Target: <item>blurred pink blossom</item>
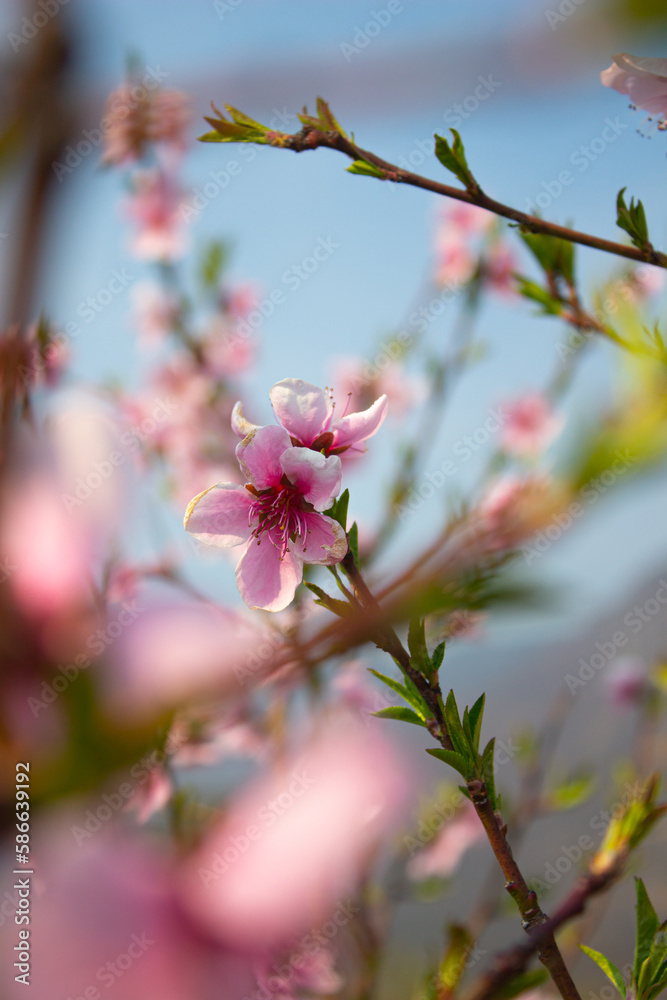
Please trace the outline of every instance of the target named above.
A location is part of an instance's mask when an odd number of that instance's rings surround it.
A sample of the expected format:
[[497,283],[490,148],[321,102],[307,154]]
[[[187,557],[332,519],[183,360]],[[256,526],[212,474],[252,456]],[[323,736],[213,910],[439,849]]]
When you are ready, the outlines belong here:
[[333,954],[325,944],[319,944],[318,938],[312,935],[314,943],[307,942],[308,948],[301,942],[296,942],[283,954],[274,952],[255,964],[255,972],[257,977],[258,995],[271,996],[273,1000],[299,1000],[303,997],[330,995],[339,992],[343,984],[341,976],[335,971]]
[[407,871],[410,877],[417,880],[433,877],[448,877],[456,871],[463,856],[470,847],[485,838],[484,830],[472,804],[466,801],[456,816],[445,825],[432,844],[422,849],[408,862]]
[[341,525],[321,513],[328,508],[341,488],[341,462],[338,456],[329,457],[304,447],[293,447],[286,429],[268,425],[253,431],[237,446],[236,453],[242,470],[249,484],[245,487],[223,483],[205,490],[189,503],[184,520],[185,529],[202,542],[222,547],[247,545],[236,569],[236,582],[241,596],[249,607],[277,612],[290,604],[303,574],[303,563],[332,564],[341,561],[347,550],[347,539]]
[[160,811],[167,805],[174,791],[172,779],[164,767],[155,767],[150,770],[146,780],[137,787],[133,795],[126,804],[126,810],[136,812],[137,823],[144,824],[156,813]]
[[104,139],[103,163],[119,165],[134,161],[142,157],[149,143],[163,143],[170,152],[181,152],[185,147],[185,135],[190,119],[188,96],[179,90],[151,90],[141,84],[125,83],[109,94],[103,119]]
[[238,691],[237,670],[241,669],[261,636],[255,627],[231,612],[216,608],[191,604],[161,606],[148,609],[134,601],[132,605],[134,619],[114,643],[106,681],[111,706],[129,714],[150,713],[181,704],[184,699],[195,699],[211,693],[223,694]]
[[134,319],[141,339],[144,344],[152,346],[161,343],[169,333],[173,332],[179,321],[181,309],[180,300],[175,293],[155,283],[147,282],[142,282],[135,285],[131,291]]
[[483,270],[484,279],[493,290],[502,295],[514,295],[516,286],[514,275],[518,267],[516,255],[506,241],[496,240],[491,245],[484,255]]
[[610,700],[616,707],[624,709],[636,706],[649,689],[648,671],[645,662],[637,657],[625,656],[620,658],[609,666],[604,674],[606,692]]
[[378,843],[396,820],[406,789],[406,776],[387,743],[359,725],[340,719],[335,726],[321,727],[317,740],[300,754],[277,765],[274,770],[240,793],[216,827],[211,831],[188,866],[183,885],[184,904],[191,915],[214,937],[244,947],[252,944],[272,946],[289,940],[326,917],[337,901],[352,894],[363,871],[376,855]]
[[465,244],[459,238],[457,233],[439,239],[436,246],[435,277],[436,284],[444,286],[453,286],[457,287],[465,285],[473,276],[476,264],[475,259]]
[[5,556],[12,588],[17,602],[26,615],[45,625],[55,619],[68,618],[90,602],[92,571],[90,549],[76,519],[67,512],[55,484],[45,475],[35,474],[6,497],[0,525],[0,547]]
[[563,425],[563,420],[555,414],[548,400],[540,393],[528,393],[518,399],[503,405],[502,409],[504,420],[501,432],[501,445],[507,452],[516,456],[534,458],[543,452],[559,434]]
[[612,65],[600,74],[603,84],[629,96],[633,104],[659,117],[662,123],[667,117],[667,59],[634,56],[627,53],[614,55]]
[[386,396],[388,401],[388,411],[391,418],[395,420],[401,419],[409,409],[417,403],[426,390],[424,380],[407,372],[400,362],[384,357],[376,363],[370,363],[362,358],[344,357],[334,359],[333,370],[333,380],[339,398],[349,397],[348,409],[355,411],[366,409],[379,397]]
[[217,315],[209,322],[202,335],[204,357],[207,369],[214,378],[223,380],[240,374],[250,368],[255,358],[256,345],[252,339],[239,336],[233,323],[225,315]]
[[186,248],[181,204],[182,192],[172,177],[160,169],[136,170],[133,175],[133,190],[126,203],[127,215],[136,223],[137,231],[130,246],[136,258],[152,261],[173,261],[181,257]]

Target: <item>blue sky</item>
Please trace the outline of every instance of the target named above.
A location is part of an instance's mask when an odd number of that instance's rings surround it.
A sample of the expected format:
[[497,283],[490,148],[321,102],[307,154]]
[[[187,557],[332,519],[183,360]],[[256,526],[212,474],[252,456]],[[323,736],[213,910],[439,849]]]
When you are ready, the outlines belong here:
[[[106,93],[120,81],[128,53],[167,74],[166,85],[190,90],[197,119],[208,111],[208,100],[235,103],[261,120],[298,109],[321,92],[359,143],[395,162],[408,157],[437,130],[445,131],[447,112],[472,94],[480,78],[496,80],[493,92],[460,126],[471,166],[489,193],[521,208],[550,190],[561,170],[569,170],[574,180],[544,209],[547,216],[614,239],[614,196],[623,185],[645,201],[657,245],[665,245],[665,136],[645,140],[635,132],[641,121],[621,96],[602,87],[598,75],[618,49],[664,55],[664,38],[628,39],[594,13],[601,7],[588,0],[562,23],[551,26],[545,13],[559,4],[518,0],[469,4],[404,2],[392,5],[344,0],[244,0],[216,5],[208,0],[71,0],[61,15],[75,21],[81,52],[71,100],[83,130],[98,125]],[[428,270],[436,197],[349,175],[343,158],[326,150],[299,156],[261,148],[250,163],[235,146],[195,145],[185,164],[186,181],[196,190],[232,160],[243,164],[226,189],[206,205],[192,227],[193,246],[219,236],[235,245],[232,274],[259,283],[265,294],[285,286],[284,273],[306,258],[320,239],[336,245],[329,258],[262,324],[260,358],[246,389],[257,417],[268,418],[268,388],[277,380],[291,375],[323,384],[329,380],[331,354],[374,354],[383,337],[397,330]],[[97,150],[63,178],[40,299],[60,322],[79,317],[82,300],[106,286],[114,270],[125,267],[134,282],[150,274],[127,255],[127,230],[117,211],[123,183],[119,173],[99,170]],[[667,524],[657,483],[630,485],[542,560],[539,569],[567,584],[571,607],[591,613],[648,573],[667,546]],[[488,354],[455,396],[433,455],[447,455],[459,437],[476,429],[494,402],[545,382],[557,359],[555,344],[562,331],[551,321],[534,319],[529,308],[493,301],[483,310],[478,329]],[[137,349],[129,321],[129,297],[121,293],[92,323],[84,324],[73,345],[75,374],[86,380],[128,379],[137,384],[148,362]],[[584,366],[569,403],[575,422],[608,393],[613,352],[602,346]],[[359,515],[371,520],[396,442],[397,428],[388,426],[373,443],[374,480],[356,500]],[[606,272],[613,260],[591,250],[579,253],[584,288]],[[453,304],[429,332],[432,348],[442,342],[457,311]],[[417,540],[440,511],[438,498],[406,535]],[[614,121],[616,136],[598,153],[582,154],[607,128]],[[20,23],[21,7],[1,11],[6,33]],[[431,154],[418,169],[435,177],[444,173]],[[473,464],[461,472],[464,487],[472,477]],[[168,515],[178,533],[178,511]],[[5,197],[3,227],[11,208]]]

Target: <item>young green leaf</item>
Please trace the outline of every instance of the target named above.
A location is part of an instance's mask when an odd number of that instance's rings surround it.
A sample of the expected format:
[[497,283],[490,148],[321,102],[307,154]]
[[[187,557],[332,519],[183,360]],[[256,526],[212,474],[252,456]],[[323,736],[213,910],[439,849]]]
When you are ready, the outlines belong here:
[[360,175],[374,177],[378,179],[385,180],[387,175],[385,171],[370,162],[360,159],[354,161],[351,165],[346,168],[348,172]]
[[463,756],[453,751],[437,748],[427,748],[426,752],[447,764],[453,768],[467,781],[469,778],[469,761]]
[[634,980],[638,983],[641,968],[650,953],[654,938],[660,927],[660,922],[641,878],[635,878],[636,896],[636,944],[633,965]]
[[425,727],[425,723],[416,713],[407,707],[399,706],[389,706],[371,714],[378,718],[384,718],[402,721]]
[[482,694],[470,709],[469,713],[469,717],[472,734],[473,745],[476,751],[479,752],[482,722],[485,703],[485,694]]
[[431,670],[431,660],[428,654],[425,633],[425,624],[423,619],[417,617],[410,620],[408,632],[408,647],[410,654],[412,666],[418,671],[425,676],[430,676]]
[[468,191],[479,192],[479,187],[468,166],[462,141],[458,132],[454,129],[450,129],[454,138],[451,145],[444,137],[435,134],[435,153],[438,159],[444,167],[455,175],[463,184]]
[[432,656],[432,672],[436,674],[442,664],[444,657],[446,643],[444,641],[435,647]]
[[351,552],[356,566],[359,567],[358,535],[358,528],[355,520],[348,532],[348,540],[349,548]]
[[444,714],[445,722],[449,736],[456,752],[461,754],[467,761],[469,758],[469,748],[461,722],[453,690],[451,690],[447,697],[444,708]]
[[424,709],[424,704],[417,692],[417,697],[408,687],[403,685],[398,681],[379,672],[369,667],[369,671],[393,691],[410,704],[423,721],[427,718]]
[[625,981],[620,971],[612,962],[599,952],[580,943],[579,948],[593,960],[611,981],[624,998],[626,997],[626,986]]

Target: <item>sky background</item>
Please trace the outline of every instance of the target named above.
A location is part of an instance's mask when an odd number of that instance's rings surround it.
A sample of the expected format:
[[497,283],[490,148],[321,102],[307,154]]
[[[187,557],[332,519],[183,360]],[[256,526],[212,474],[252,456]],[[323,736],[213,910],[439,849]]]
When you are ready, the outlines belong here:
[[[166,75],[164,84],[191,92],[196,136],[211,101],[232,103],[262,121],[292,113],[321,93],[360,144],[397,163],[418,153],[418,171],[446,179],[435,157],[418,152],[435,130],[445,132],[450,111],[473,93],[481,79],[493,81],[493,92],[460,126],[469,161],[483,186],[497,198],[525,210],[567,168],[575,180],[543,209],[546,217],[615,239],[615,194],[624,185],[646,203],[655,244],[663,247],[667,221],[664,200],[665,138],[638,135],[643,119],[620,95],[601,86],[599,75],[619,49],[661,55],[665,38],[654,30],[642,38],[627,33],[593,0],[564,7],[574,12],[558,16],[559,4],[521,0],[461,4],[406,0],[362,49],[366,28],[387,5],[343,0],[220,3],[165,0],[71,0],[57,16],[69,19],[78,54],[71,81],[72,143],[99,125],[107,93],[122,80],[127,56]],[[261,326],[259,357],[244,391],[247,413],[260,421],[269,420],[268,389],[287,375],[330,385],[332,355],[374,356],[382,342],[402,327],[430,267],[437,196],[349,175],[343,158],[326,150],[298,156],[260,147],[250,162],[247,147],[194,144],[185,162],[185,181],[199,191],[232,160],[243,166],[227,187],[205,205],[190,228],[194,252],[213,237],[233,245],[232,276],[258,284],[262,299],[279,287],[286,299]],[[97,148],[60,181],[39,298],[58,322],[78,321],[82,332],[72,343],[74,375],[87,382],[121,380],[138,387],[154,359],[138,348],[130,314],[130,293],[122,293],[90,323],[81,323],[79,308],[86,297],[105,288],[115,268],[125,267],[134,282],[150,277],[150,269],[127,255],[128,228],[118,207],[123,191],[122,171],[101,171]],[[667,547],[662,480],[659,474],[622,487],[538,561],[540,576],[560,587],[558,609],[532,617],[531,629],[574,627],[620,602],[657,569]],[[454,443],[481,426],[494,403],[545,383],[559,361],[556,346],[564,332],[555,321],[535,319],[529,306],[494,298],[483,308],[477,330],[487,354],[455,392],[432,452],[432,469],[451,456]],[[564,453],[614,384],[616,352],[600,344],[583,364],[566,405],[570,423],[561,446]],[[372,527],[399,438],[407,425],[388,424],[371,445],[374,476],[351,481],[353,514]],[[285,285],[284,273],[308,257],[320,239],[338,244],[333,254],[294,292]],[[444,497],[442,490],[406,525],[401,544],[417,544],[438,524]],[[583,289],[590,289],[616,262],[594,251],[578,250]],[[445,342],[459,309],[455,301],[431,326],[428,341],[433,351]],[[25,7],[5,2],[0,13],[7,57]],[[600,136],[611,119],[619,135],[582,170],[580,149]],[[488,453],[482,449],[478,460],[460,466],[456,490],[468,489]],[[161,512],[173,540],[180,545],[180,511]],[[2,207],[2,229],[11,231],[14,202],[9,186]],[[143,497],[144,528],[153,518],[152,502]],[[216,588],[220,567],[202,570]],[[1,241],[0,250],[9,262],[12,241]],[[192,280],[193,255],[184,268],[185,281]],[[233,595],[232,579],[223,581],[223,592]],[[283,128],[297,130],[294,118]]]

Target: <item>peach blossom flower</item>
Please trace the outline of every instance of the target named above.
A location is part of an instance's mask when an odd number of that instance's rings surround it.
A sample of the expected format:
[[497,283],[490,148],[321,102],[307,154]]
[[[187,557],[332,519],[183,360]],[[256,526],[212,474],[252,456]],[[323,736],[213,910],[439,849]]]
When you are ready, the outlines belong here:
[[456,816],[446,824],[433,843],[419,851],[408,863],[407,870],[409,876],[416,880],[432,877],[448,877],[456,871],[463,856],[469,848],[485,837],[482,825],[471,803],[466,802]]
[[629,96],[633,104],[657,116],[662,126],[667,116],[667,59],[634,56],[627,53],[614,55],[612,65],[600,74],[604,85]]
[[186,510],[184,526],[194,537],[208,544],[224,547],[247,545],[236,569],[237,586],[243,599],[250,608],[278,611],[290,605],[303,574],[303,563],[332,564],[341,561],[347,550],[347,539],[341,525],[321,513],[328,508],[341,488],[341,461],[337,455],[325,456],[306,447],[293,447],[287,430],[274,425],[252,430],[237,447],[236,452],[242,470],[248,482],[246,488],[226,482],[210,488],[195,497]]
[[545,450],[558,435],[563,425],[563,420],[555,415],[549,401],[540,393],[528,393],[522,397],[512,402],[504,404],[502,410],[504,418],[501,434],[501,445],[508,453],[521,457],[535,457]]
[[183,218],[180,210],[182,190],[167,173],[158,169],[135,171],[133,178],[133,191],[126,204],[128,216],[135,222],[138,230],[131,244],[132,251],[137,258],[152,261],[172,261],[181,257],[186,247]]

